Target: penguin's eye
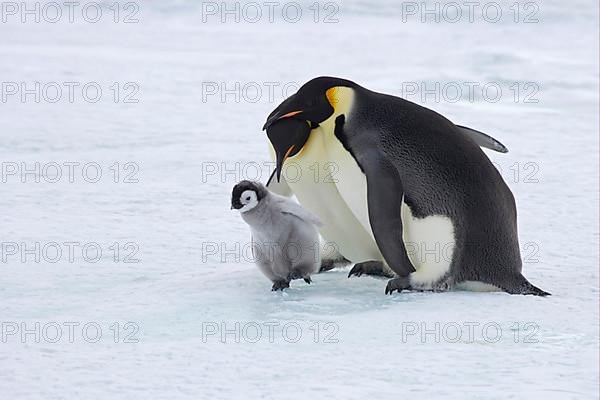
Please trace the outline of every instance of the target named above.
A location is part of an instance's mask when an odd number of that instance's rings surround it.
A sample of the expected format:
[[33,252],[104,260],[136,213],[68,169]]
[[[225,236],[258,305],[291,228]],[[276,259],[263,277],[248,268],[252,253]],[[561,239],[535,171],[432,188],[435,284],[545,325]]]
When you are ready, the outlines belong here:
[[250,199],[250,196],[248,196],[244,199],[247,201],[250,201],[251,197]]

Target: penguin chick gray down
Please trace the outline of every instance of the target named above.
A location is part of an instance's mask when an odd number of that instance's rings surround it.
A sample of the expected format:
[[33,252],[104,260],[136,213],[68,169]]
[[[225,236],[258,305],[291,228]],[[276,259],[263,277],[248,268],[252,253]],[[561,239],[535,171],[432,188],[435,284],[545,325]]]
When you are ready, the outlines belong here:
[[289,287],[290,281],[296,279],[303,279],[307,283],[311,283],[311,274],[318,272],[320,267],[320,248],[318,228],[321,224],[320,219],[292,200],[271,192],[262,184],[258,182],[244,180],[235,185],[232,192],[231,208],[239,210],[243,219],[250,227],[252,235],[252,245],[253,257],[260,270],[273,282],[272,291],[282,290]]

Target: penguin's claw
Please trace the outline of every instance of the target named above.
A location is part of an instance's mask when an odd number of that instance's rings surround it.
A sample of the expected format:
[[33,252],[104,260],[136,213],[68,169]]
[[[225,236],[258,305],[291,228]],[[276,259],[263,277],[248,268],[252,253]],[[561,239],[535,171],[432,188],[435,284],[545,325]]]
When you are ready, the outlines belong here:
[[288,274],[287,279],[289,281],[301,279],[305,280],[307,283],[311,283],[312,282],[310,276],[305,276],[300,272],[296,270],[294,270]]
[[339,266],[344,266],[352,263],[347,259],[345,257],[341,256],[341,258],[331,259],[324,259],[321,261],[321,265],[319,271],[319,273],[325,272],[333,269]]
[[378,276],[385,276],[390,277],[394,276],[386,272],[382,262],[378,261],[366,261],[355,264],[348,274],[348,278],[354,275],[358,277],[362,276],[363,274],[367,275]]
[[271,290],[273,291],[277,291],[279,290],[283,291],[283,289],[289,288],[289,281],[281,280],[280,281],[276,281],[274,282]]
[[334,268],[335,268],[335,261],[333,260],[323,260],[320,267],[319,272],[319,273],[328,271]]
[[400,291],[407,289],[411,289],[411,287],[409,277],[398,277],[400,278],[396,278],[389,280],[386,286],[385,292],[386,296],[388,294],[392,295],[394,291],[402,292]]
[[358,277],[362,276],[363,272],[361,268],[357,268],[358,266],[359,265],[355,265],[350,271],[348,274],[348,278],[349,278],[354,275]]

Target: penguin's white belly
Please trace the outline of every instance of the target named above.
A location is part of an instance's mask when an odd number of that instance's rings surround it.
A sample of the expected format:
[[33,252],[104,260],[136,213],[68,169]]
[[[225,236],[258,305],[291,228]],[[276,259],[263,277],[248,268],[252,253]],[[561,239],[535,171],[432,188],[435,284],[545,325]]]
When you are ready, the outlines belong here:
[[368,214],[367,187],[366,177],[363,173],[354,159],[351,155],[341,144],[337,139],[326,141],[326,148],[329,159],[333,161],[329,166],[335,184],[343,200],[364,229],[370,236],[374,244],[376,242],[372,231]]
[[[320,218],[323,224],[319,231],[326,242],[322,252],[323,258],[334,256],[337,251],[353,262],[369,260],[381,260],[382,257],[372,236],[370,229],[365,229],[348,205],[335,184],[338,172],[344,169],[342,165],[336,168],[337,162],[329,157],[326,151],[326,146],[323,142],[324,136],[313,132],[302,150],[297,156],[289,158],[284,169],[287,173],[287,183],[301,204]],[[360,185],[356,185],[356,189],[360,192]],[[328,164],[331,159],[332,163]]]
[[455,246],[454,226],[451,220],[446,216],[436,215],[420,218],[415,218],[410,209],[403,200],[402,204],[403,240],[408,256],[416,271],[410,277],[412,284],[425,285],[435,284],[449,272]]

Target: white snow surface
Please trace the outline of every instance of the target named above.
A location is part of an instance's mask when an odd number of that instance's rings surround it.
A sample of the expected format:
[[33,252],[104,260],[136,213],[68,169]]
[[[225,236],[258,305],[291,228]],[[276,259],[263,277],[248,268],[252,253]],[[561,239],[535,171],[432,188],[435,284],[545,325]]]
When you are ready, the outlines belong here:
[[[85,182],[77,166],[72,184],[65,175],[56,184],[21,173],[3,176],[1,187],[3,257],[0,276],[0,398],[5,399],[305,399],[309,398],[384,399],[391,398],[598,399],[599,358],[598,233],[598,4],[591,1],[538,1],[537,23],[514,23],[509,9],[514,2],[498,2],[507,18],[500,21],[421,22],[417,17],[403,22],[400,2],[339,1],[338,23],[314,23],[308,9],[313,2],[300,2],[306,15],[295,25],[276,16],[274,23],[203,19],[201,4],[173,0],[141,2],[136,24],[112,23],[109,2],[102,5],[107,16],[95,25],[84,21],[25,23],[12,19],[0,24],[0,81],[5,82],[98,82],[104,91],[101,101],[89,104],[76,93],[74,103],[8,99],[0,104],[0,158],[5,168],[72,162],[99,164],[103,174],[98,183]],[[463,97],[457,102],[406,97],[442,113],[453,121],[491,134],[510,148],[508,155],[485,151],[498,166],[516,198],[525,277],[553,295],[549,297],[513,296],[503,293],[406,293],[384,296],[385,280],[366,277],[347,279],[348,267],[314,276],[312,286],[296,280],[285,293],[271,293],[270,284],[250,260],[224,252],[249,243],[249,230],[237,212],[230,210],[230,190],[237,181],[255,174],[243,166],[270,161],[262,126],[269,112],[284,99],[280,88],[291,81],[297,85],[319,75],[343,76],[373,90],[401,95],[403,83],[496,82],[504,89],[498,102]],[[103,252],[99,262],[86,261],[78,247],[71,262],[64,246],[59,262],[24,254],[10,255],[10,243],[31,247],[56,242],[98,243]],[[264,92],[256,102],[251,87],[242,98],[201,95],[206,81],[233,87],[255,82]],[[116,81],[122,86],[129,81],[139,84],[138,103],[113,102],[110,87]],[[537,83],[536,103],[515,102],[509,86],[520,82],[523,101],[525,82]],[[128,241],[138,245],[137,263],[123,263]],[[123,183],[128,162],[138,166],[137,183]],[[91,322],[103,330],[97,343],[93,327],[84,339],[81,327]],[[71,344],[65,323],[77,323]],[[22,327],[34,331],[40,323],[38,343],[33,333],[22,336]],[[54,323],[62,327],[62,337],[54,344]],[[279,83],[271,100],[265,82]],[[121,251],[117,263],[110,248],[116,241]],[[109,166],[120,162],[119,184]],[[216,244],[221,251],[207,256],[206,245]],[[136,344],[124,338],[137,325]],[[217,175],[202,176],[216,164]],[[241,169],[223,176],[223,167]],[[217,327],[219,333],[209,336],[206,330]]]

